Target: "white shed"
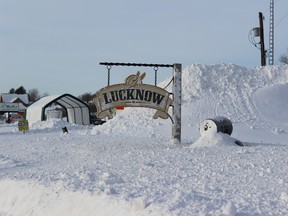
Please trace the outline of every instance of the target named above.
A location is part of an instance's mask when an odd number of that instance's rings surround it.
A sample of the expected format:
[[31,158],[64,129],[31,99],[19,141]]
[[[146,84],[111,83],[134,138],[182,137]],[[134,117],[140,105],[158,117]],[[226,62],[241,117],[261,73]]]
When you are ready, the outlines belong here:
[[90,124],[90,111],[89,107],[86,103],[79,99],[69,94],[62,94],[64,95],[59,95],[47,96],[43,97],[32,104],[27,108],[26,113],[26,119],[28,120],[29,124],[32,124],[39,121],[43,121],[46,120],[45,112],[46,108],[47,108],[53,104],[56,104],[64,108],[67,113],[67,120],[68,122],[82,125],[86,125]]

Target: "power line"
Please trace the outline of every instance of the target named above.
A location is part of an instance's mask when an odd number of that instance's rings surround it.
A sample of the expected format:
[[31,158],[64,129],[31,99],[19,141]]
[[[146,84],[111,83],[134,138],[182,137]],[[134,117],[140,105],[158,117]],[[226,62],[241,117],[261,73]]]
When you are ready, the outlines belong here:
[[283,21],[284,21],[287,16],[288,18],[288,11],[285,15],[284,13],[284,16],[279,20],[275,26],[276,27]]

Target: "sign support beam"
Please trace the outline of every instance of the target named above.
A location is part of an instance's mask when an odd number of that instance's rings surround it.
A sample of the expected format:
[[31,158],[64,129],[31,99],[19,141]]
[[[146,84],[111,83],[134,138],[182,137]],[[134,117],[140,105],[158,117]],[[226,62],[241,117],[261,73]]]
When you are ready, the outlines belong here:
[[180,64],[174,64],[173,67],[173,74],[174,78],[173,87],[173,97],[174,95],[173,102],[173,117],[172,115],[173,121],[172,132],[173,140],[174,144],[180,144],[181,142],[181,111],[182,91],[182,65]]

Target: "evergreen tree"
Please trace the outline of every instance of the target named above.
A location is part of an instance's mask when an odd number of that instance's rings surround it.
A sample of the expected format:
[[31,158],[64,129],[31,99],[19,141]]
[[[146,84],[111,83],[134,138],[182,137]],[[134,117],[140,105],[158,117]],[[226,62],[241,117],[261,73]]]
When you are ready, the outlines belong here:
[[26,89],[22,86],[20,86],[20,87],[16,89],[14,93],[17,94],[26,94]]

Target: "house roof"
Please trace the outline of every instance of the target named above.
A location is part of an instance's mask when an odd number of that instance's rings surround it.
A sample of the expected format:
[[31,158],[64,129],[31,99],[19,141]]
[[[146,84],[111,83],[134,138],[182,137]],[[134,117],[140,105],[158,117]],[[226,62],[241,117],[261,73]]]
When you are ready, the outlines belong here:
[[2,102],[6,103],[10,103],[8,102],[12,103],[18,99],[19,99],[25,104],[29,104],[28,94],[15,94],[5,93],[1,93],[2,101]]

